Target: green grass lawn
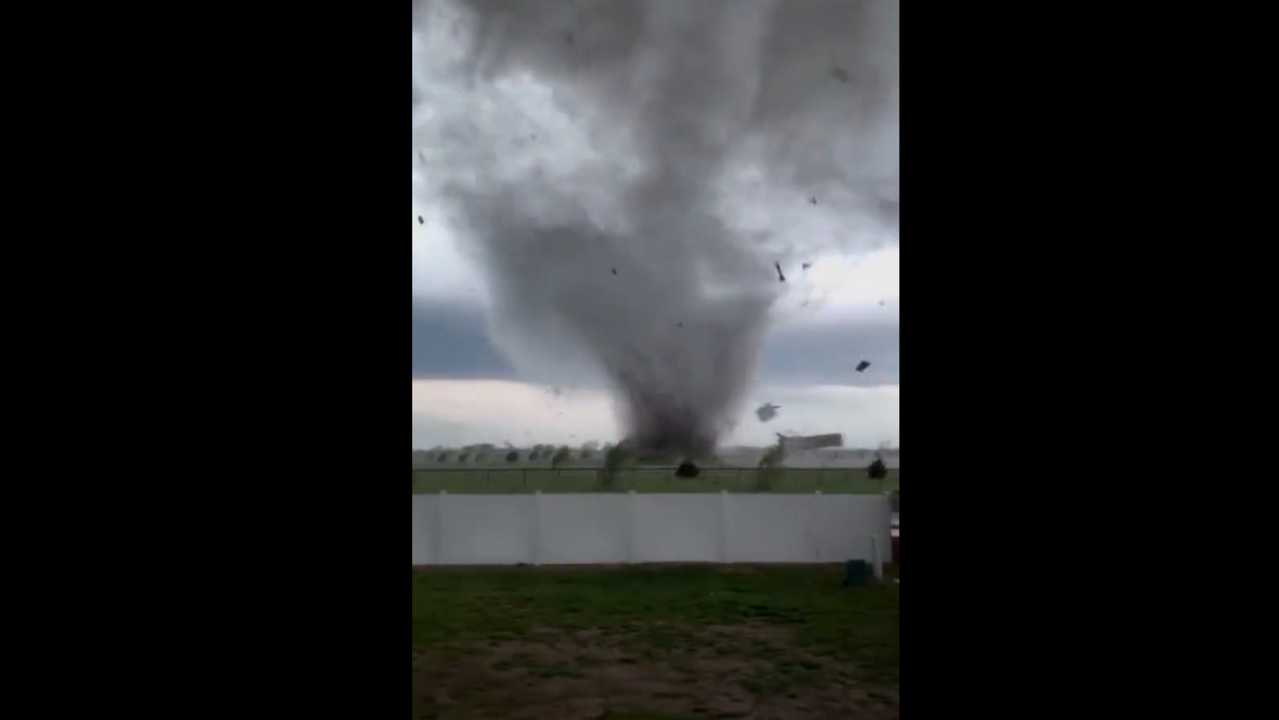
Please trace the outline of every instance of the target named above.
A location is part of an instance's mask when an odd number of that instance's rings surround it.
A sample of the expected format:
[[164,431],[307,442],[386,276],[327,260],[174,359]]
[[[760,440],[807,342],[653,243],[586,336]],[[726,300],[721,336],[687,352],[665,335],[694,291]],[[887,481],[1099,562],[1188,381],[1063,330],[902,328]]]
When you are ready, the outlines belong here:
[[841,589],[842,568],[639,567],[635,568],[519,568],[414,570],[412,582],[413,719],[481,718],[674,720],[678,718],[898,718],[899,638],[899,585],[889,584],[867,589]]
[[[414,470],[413,475],[413,494],[428,494],[443,491],[456,494],[519,493],[540,490],[545,493],[580,493],[601,491],[597,469],[540,469],[517,470],[476,468],[451,470]],[[705,469],[697,479],[677,479],[670,470],[639,468],[620,471],[611,489],[616,492],[688,492],[701,493],[725,490],[732,492],[760,492],[760,474],[759,470]],[[865,470],[823,469],[784,469],[772,479],[768,491],[782,493],[810,493],[819,490],[826,493],[877,494],[899,489],[899,471],[891,471],[884,482],[871,480]]]

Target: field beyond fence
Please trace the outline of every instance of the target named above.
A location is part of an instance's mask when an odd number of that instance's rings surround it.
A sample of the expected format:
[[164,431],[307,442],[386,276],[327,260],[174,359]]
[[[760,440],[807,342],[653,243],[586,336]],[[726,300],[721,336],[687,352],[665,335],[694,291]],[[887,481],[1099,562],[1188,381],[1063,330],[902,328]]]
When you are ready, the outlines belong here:
[[780,468],[769,471],[756,468],[704,468],[697,478],[685,479],[674,476],[674,468],[641,467],[614,470],[606,483],[604,471],[599,468],[573,468],[487,469],[483,468],[413,469],[413,495],[447,492],[454,494],[489,494],[624,492],[667,493],[702,493],[726,491],[740,493],[764,492],[785,493],[879,494],[899,490],[900,472],[894,470],[882,481],[872,480],[865,469],[835,468],[808,469],[796,468]]

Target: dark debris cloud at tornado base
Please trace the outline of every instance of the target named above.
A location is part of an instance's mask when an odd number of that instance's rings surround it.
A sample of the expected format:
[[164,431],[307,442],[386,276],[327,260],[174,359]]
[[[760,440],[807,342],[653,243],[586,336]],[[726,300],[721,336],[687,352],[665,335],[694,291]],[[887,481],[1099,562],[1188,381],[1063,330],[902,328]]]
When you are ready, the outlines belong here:
[[[437,207],[488,281],[492,340],[516,367],[533,375],[551,368],[600,373],[614,389],[626,435],[641,453],[706,458],[741,408],[776,301],[786,291],[778,276],[823,251],[865,252],[896,240],[898,196],[898,0],[422,0],[414,3],[414,205]],[[851,223],[883,232],[809,240],[778,229],[742,228],[734,219],[748,202],[735,192],[753,183],[817,211],[837,201]]]

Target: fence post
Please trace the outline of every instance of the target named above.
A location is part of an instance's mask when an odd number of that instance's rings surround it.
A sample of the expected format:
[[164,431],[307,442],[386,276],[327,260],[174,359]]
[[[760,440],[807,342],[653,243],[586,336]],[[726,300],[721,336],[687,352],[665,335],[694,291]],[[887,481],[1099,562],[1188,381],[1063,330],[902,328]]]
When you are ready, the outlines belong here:
[[530,525],[531,537],[530,541],[531,553],[531,565],[536,566],[541,565],[542,547],[542,494],[539,487],[531,497],[532,501],[532,515]]
[[729,548],[728,524],[729,510],[728,506],[729,500],[729,494],[727,490],[721,490],[719,508],[719,561],[725,564],[730,563]]
[[[809,527],[820,528],[821,525],[819,521],[821,517],[823,497],[822,490],[819,488],[814,491],[815,505],[815,509],[809,521]],[[815,532],[811,535],[813,544],[814,562],[818,563],[822,562],[821,532]]]
[[637,501],[635,489],[628,490],[627,519],[626,528],[627,536],[627,553],[628,563],[633,564],[636,562],[636,529]]
[[444,520],[447,515],[444,508],[448,494],[446,490],[441,490],[436,505],[436,512],[433,525],[435,536],[433,545],[436,565],[443,565],[445,560],[445,544],[446,534],[444,524]]
[[871,552],[874,577],[878,580],[882,580],[883,576],[883,566],[881,558],[880,544],[879,537],[873,533],[870,537],[871,541]]

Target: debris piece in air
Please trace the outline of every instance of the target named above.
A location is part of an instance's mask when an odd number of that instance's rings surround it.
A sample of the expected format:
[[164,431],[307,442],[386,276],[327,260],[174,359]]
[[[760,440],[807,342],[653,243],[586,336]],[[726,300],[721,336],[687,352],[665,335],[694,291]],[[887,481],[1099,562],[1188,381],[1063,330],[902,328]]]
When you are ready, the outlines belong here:
[[612,275],[616,276],[617,275],[617,271],[616,268],[612,268]]
[[802,264],[802,269],[806,271],[808,269],[812,267],[812,263],[811,262],[807,262]]
[[693,462],[686,460],[681,462],[675,473],[676,477],[683,478],[696,478],[700,473],[699,469]]
[[817,205],[818,203],[817,199],[814,197],[810,197],[810,203],[814,205]]
[[777,416],[777,410],[781,408],[768,402],[756,409],[756,415],[761,422],[767,422],[773,419]]
[[786,282],[786,279],[783,273],[779,262],[775,262],[775,267],[779,278],[779,282]]
[[886,302],[887,301],[881,300],[878,303],[880,307],[885,306]]
[[850,76],[848,72],[842,68],[835,66],[837,67],[832,67],[830,73],[832,77],[841,82],[847,84],[850,82]]
[[868,361],[862,360],[864,361],[859,362],[856,368],[857,373],[864,372],[872,364]]
[[424,220],[422,216],[418,216],[417,220],[418,218],[419,225],[424,225]]
[[566,33],[565,38],[567,43],[571,45],[574,44],[574,37],[572,33]]

